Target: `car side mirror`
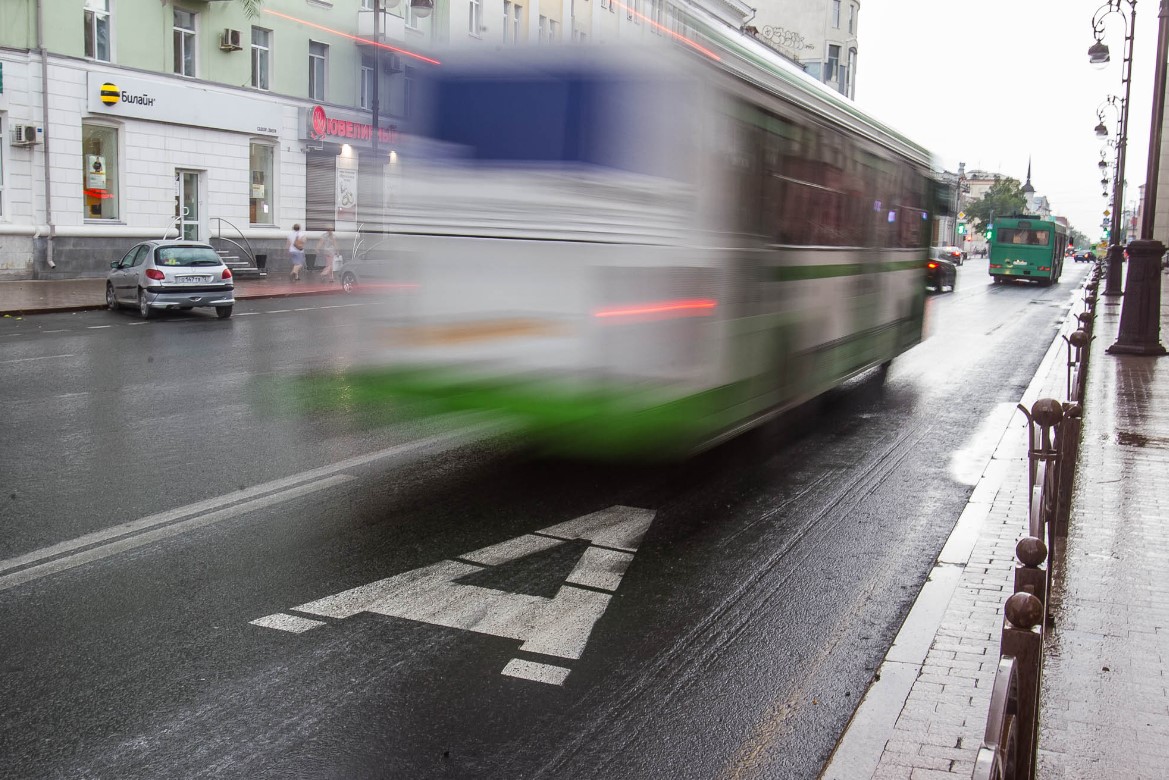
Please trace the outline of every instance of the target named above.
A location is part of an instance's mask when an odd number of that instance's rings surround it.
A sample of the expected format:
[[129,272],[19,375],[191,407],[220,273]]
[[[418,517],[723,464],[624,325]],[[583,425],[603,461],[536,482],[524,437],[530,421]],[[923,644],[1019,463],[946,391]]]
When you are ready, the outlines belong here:
[[113,270],[120,267],[120,261],[116,260],[110,262],[110,266]]

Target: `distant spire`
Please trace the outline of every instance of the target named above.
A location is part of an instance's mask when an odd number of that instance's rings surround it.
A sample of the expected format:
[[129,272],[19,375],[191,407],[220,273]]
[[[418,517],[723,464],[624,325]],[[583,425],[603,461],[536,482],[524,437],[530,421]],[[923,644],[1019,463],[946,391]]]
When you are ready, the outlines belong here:
[[1035,190],[1031,183],[1031,157],[1029,156],[1026,181],[1021,191],[1026,195],[1034,194]]

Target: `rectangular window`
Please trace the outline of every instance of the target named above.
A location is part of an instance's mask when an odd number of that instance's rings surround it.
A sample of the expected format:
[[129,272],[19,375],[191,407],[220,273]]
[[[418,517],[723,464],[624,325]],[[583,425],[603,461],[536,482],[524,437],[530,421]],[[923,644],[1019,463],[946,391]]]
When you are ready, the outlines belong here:
[[119,162],[117,129],[113,128],[82,123],[82,160],[83,170],[82,181],[85,209],[84,218],[115,220],[119,217],[118,200]]
[[554,20],[550,20],[549,25],[549,41],[555,41],[559,39],[559,23]]
[[361,0],[360,10],[367,11],[374,10],[374,0]]
[[176,74],[192,77],[196,76],[196,21],[194,13],[175,8],[173,13],[174,23],[173,30],[174,70]]
[[513,41],[518,44],[521,40],[521,29],[522,6],[515,4],[513,6],[513,19],[512,23],[513,33]]
[[841,16],[841,0],[832,0],[832,23],[834,28],[839,29]]
[[251,68],[252,72],[251,83],[253,87],[264,90],[270,89],[271,31],[257,27],[252,27],[251,34]]
[[319,42],[309,41],[309,75],[308,92],[311,99],[318,101],[325,101],[325,87],[328,46]]
[[273,191],[274,177],[274,145],[254,142],[250,144],[250,173],[249,218],[252,224],[270,225],[274,223]]
[[[0,218],[4,217],[4,157],[6,144],[0,143]],[[6,128],[3,115],[0,115],[0,141],[4,140]]]
[[374,61],[371,57],[361,56],[359,87],[360,89],[360,107],[367,110],[372,108],[373,98],[373,89]]
[[538,43],[545,43],[547,40],[547,25],[548,21],[546,16],[540,15],[538,22]]
[[110,0],[85,0],[84,13],[85,30],[84,34],[85,50],[86,57],[106,62],[110,61]]
[[850,34],[855,34],[856,6],[850,3],[849,10],[849,21],[848,30]]
[[840,46],[830,44],[828,47],[828,56],[824,76],[825,81],[830,82],[836,80],[840,57]]
[[503,36],[503,40],[504,44],[517,42],[511,36],[511,8],[512,4],[508,0],[504,0],[503,7],[503,24],[502,28]]
[[482,0],[470,0],[469,5],[469,10],[468,33],[474,36],[479,36],[481,31],[482,23]]

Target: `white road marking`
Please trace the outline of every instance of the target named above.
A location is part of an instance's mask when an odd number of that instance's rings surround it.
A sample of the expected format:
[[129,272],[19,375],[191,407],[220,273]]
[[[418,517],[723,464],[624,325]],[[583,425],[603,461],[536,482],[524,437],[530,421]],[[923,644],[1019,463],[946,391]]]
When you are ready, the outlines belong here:
[[587,539],[597,545],[635,552],[649,527],[656,513],[652,510],[621,506],[614,506],[564,523],[541,530],[539,534],[565,539]]
[[473,438],[497,430],[497,426],[480,425],[465,428],[394,446],[280,479],[261,484],[245,490],[230,493],[107,528],[0,562],[0,574],[49,559],[82,548],[96,545],[186,517],[217,509],[224,506],[288,488],[301,483],[319,479],[381,460],[389,459],[400,460],[443,445],[451,445],[473,440]]
[[0,361],[0,364],[5,364],[53,359],[68,358],[75,357],[75,354],[67,354],[63,355],[58,355],[13,359]]
[[496,565],[513,560],[563,544],[563,540],[527,534],[492,546],[481,549],[460,557],[470,562],[485,565]]
[[[654,510],[617,506],[458,556],[459,560],[446,560],[360,586],[292,608],[297,612],[340,620],[366,612],[519,640],[523,651],[569,659],[580,659],[594,626],[610,603],[611,595],[575,585],[615,591],[655,515]],[[553,598],[509,592],[459,583],[458,579],[565,544],[572,539],[592,542]],[[516,658],[502,673],[562,685],[563,675],[555,682],[538,678],[531,669],[542,666]],[[280,613],[251,621],[258,626],[282,621]]]
[[622,552],[591,546],[585,551],[577,566],[567,579],[568,583],[586,586],[611,591],[615,591],[634,557],[631,553]]
[[100,325],[98,326],[87,326],[87,329],[102,329],[114,327],[111,325]]
[[325,622],[283,614],[276,614],[249,621],[254,625],[299,634],[321,626],[327,625]]
[[206,514],[116,540],[8,574],[0,576],[0,592],[35,580],[152,543],[272,505],[338,485],[356,479],[347,475],[337,475],[319,481],[292,488]]
[[303,308],[297,308],[292,311],[310,311],[315,310],[319,307],[305,307]]
[[262,313],[260,312],[241,312],[234,314],[235,317],[250,316]]
[[140,326],[150,324],[150,323],[139,321],[141,322],[131,322],[125,324],[128,326]]
[[69,329],[57,329],[53,330],[48,330],[42,332],[46,334],[52,333],[67,332],[68,332]]
[[546,664],[533,662],[521,659],[513,659],[502,669],[502,674],[532,681],[561,686],[569,674],[571,670],[567,668]]
[[264,313],[287,313],[291,311],[291,310],[286,309],[284,310],[270,310]]

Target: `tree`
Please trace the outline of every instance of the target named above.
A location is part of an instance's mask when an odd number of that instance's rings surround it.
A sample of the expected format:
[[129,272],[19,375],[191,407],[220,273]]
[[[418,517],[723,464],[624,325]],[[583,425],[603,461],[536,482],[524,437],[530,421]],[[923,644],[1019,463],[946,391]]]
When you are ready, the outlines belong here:
[[1009,177],[996,177],[995,181],[981,198],[966,205],[963,209],[967,220],[978,234],[985,233],[986,225],[993,222],[993,217],[1021,214],[1027,206],[1020,181]]
[[257,19],[259,16],[260,8],[262,4],[263,0],[239,0],[246,16],[250,19]]
[[1069,239],[1078,248],[1091,246],[1092,243],[1088,236],[1074,228],[1071,228],[1069,234]]

